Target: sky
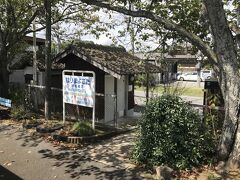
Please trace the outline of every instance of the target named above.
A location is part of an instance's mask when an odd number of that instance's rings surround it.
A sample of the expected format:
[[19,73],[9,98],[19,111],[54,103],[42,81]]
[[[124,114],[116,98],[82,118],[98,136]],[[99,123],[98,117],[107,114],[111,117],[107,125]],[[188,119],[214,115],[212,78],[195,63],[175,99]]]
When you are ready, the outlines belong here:
[[[110,45],[114,43],[114,41],[118,45],[124,46],[129,52],[131,49],[130,37],[131,36],[127,35],[124,37],[118,37],[119,35],[118,31],[121,31],[127,28],[127,24],[124,22],[125,16],[121,14],[114,12],[111,13],[111,18],[109,18],[109,16],[104,10],[100,10],[98,13],[99,17],[100,17],[100,21],[108,23],[113,23],[111,22],[118,24],[114,29],[108,29],[105,33],[101,33],[101,34],[98,39],[97,37],[93,35],[89,34],[80,36],[81,41],[92,41],[97,44],[108,45]],[[146,49],[146,47],[151,47],[147,50],[154,50],[158,45],[156,42],[156,38],[151,38],[147,41],[141,41],[141,48],[139,49]],[[81,28],[81,23],[80,25],[76,25],[67,23],[62,23],[61,27],[67,30],[65,35],[70,38],[70,36],[66,34],[72,34],[75,30]],[[41,38],[45,38],[45,31],[43,30],[44,31],[37,32],[37,37]],[[154,33],[148,30],[145,30],[145,33]],[[53,37],[53,40],[57,43],[56,38]],[[136,39],[140,39],[139,37],[140,33],[139,33]],[[75,36],[75,38],[79,38],[79,36]],[[30,33],[29,36],[33,36]]]

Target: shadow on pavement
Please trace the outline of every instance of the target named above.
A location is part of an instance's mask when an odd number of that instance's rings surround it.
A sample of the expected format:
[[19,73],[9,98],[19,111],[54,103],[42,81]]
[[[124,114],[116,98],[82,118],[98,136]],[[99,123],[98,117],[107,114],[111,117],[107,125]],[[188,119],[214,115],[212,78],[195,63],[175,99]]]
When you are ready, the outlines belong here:
[[134,133],[130,133],[115,137],[111,139],[107,140],[91,145],[79,150],[68,150],[63,148],[59,148],[55,153],[48,149],[44,149],[39,151],[42,155],[43,158],[53,159],[55,162],[54,166],[58,167],[63,166],[65,167],[65,173],[70,174],[71,178],[86,178],[91,177],[95,179],[142,179],[139,175],[140,170],[132,164],[129,159],[131,150],[136,137]]
[[[110,139],[93,144],[87,145],[81,149],[73,150],[63,147],[56,147],[45,145],[43,138],[36,134],[31,134],[31,132],[9,126],[3,126],[2,124],[0,133],[7,143],[7,139],[12,139],[16,141],[16,143],[25,148],[31,147],[39,149],[36,152],[42,156],[37,156],[35,157],[40,158],[52,160],[47,162],[53,162],[51,166],[54,170],[56,168],[63,169],[63,174],[68,174],[71,178],[82,179],[143,179],[138,175],[141,170],[132,164],[129,159],[132,148],[135,141],[136,137],[135,133],[128,133],[120,135]],[[6,171],[4,167],[0,167],[0,174]],[[16,176],[9,179],[22,179]],[[0,179],[8,179],[4,176],[4,178],[0,175]],[[34,160],[38,162],[38,159]],[[32,149],[32,153],[34,152]]]
[[[38,146],[43,140],[43,138],[39,135],[36,133],[30,133],[25,130],[26,129],[19,128],[19,126],[18,125],[10,124],[1,124],[0,122],[0,134],[3,138],[3,136],[7,138],[11,138],[15,137],[15,140],[17,140],[21,141],[21,146],[34,147]],[[16,134],[16,136],[13,135]]]
[[7,125],[1,125],[0,128],[0,132],[12,129],[11,126]]
[[24,180],[18,176],[7,169],[0,165],[0,180]]
[[18,140],[23,140],[22,144],[21,144],[22,146],[35,147],[39,145],[39,142],[40,144],[43,140],[43,138],[39,135],[37,133],[33,134],[35,133],[31,134],[30,132],[30,134],[25,132],[25,130],[21,130],[17,138],[15,139]]

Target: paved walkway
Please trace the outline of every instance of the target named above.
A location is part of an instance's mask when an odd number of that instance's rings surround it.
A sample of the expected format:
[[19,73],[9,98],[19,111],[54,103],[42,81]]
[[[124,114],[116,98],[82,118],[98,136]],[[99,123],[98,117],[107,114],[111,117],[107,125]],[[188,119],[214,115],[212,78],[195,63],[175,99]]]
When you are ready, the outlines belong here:
[[132,164],[128,158],[135,140],[135,133],[124,134],[105,141],[75,150],[71,150],[58,146],[55,147],[51,144],[46,142],[40,137],[25,131],[17,126],[4,124],[0,122],[0,180],[14,179],[39,180],[60,179],[58,180],[74,179],[141,179],[139,172],[142,172]]

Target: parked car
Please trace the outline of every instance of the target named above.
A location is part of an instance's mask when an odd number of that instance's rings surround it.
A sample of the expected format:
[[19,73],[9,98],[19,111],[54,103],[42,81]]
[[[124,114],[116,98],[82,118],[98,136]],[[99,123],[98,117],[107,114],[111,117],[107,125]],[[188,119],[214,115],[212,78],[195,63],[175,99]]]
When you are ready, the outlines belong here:
[[[197,76],[198,78],[197,73],[198,72],[187,72],[189,73],[184,73],[177,76],[177,80],[183,81],[187,80],[192,81],[197,81]],[[201,79],[200,79],[201,81],[203,80]]]
[[[197,81],[198,75],[196,71],[192,72],[191,72],[180,74],[177,76],[177,80],[184,81]],[[212,76],[212,71],[210,70],[204,70],[200,72],[200,81],[205,81],[206,79],[210,79]]]
[[203,79],[210,79],[212,76],[213,75],[212,70],[202,70],[201,73],[201,77],[203,77]]

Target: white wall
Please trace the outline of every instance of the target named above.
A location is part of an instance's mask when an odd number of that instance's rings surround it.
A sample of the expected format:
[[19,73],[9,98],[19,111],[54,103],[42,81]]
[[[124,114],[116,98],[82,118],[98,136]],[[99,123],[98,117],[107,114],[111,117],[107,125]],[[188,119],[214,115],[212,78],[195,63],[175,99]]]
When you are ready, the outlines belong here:
[[25,67],[24,71],[24,75],[29,74],[33,74],[33,67],[29,66]]
[[111,95],[114,95],[114,77],[109,75],[105,75],[105,95],[104,100],[105,98],[105,102],[104,105],[105,103],[104,121],[106,122],[114,120],[114,103],[113,99]]
[[[24,83],[25,85],[25,77],[23,77],[27,74],[33,74],[33,67],[28,66],[26,67],[24,68],[26,69],[18,70],[13,70],[10,75],[9,78],[9,82],[12,83],[18,83],[23,85]],[[44,74],[46,73],[43,72],[39,72],[37,73],[38,75],[38,85],[44,86],[45,84]]]
[[45,73],[43,72],[38,72],[38,85],[43,86],[45,86]]
[[121,79],[117,79],[117,107],[118,117],[120,117],[124,115],[125,105],[125,84],[124,77],[125,79],[124,75]]
[[[128,81],[128,75],[124,76],[122,76],[121,79],[117,79],[117,118],[120,117],[125,116],[123,115],[132,116],[133,114],[133,109],[129,109],[128,111],[128,92],[129,88]],[[114,77],[109,75],[105,75],[105,116],[104,118],[105,122],[111,121],[114,120],[114,109],[115,103],[113,97],[110,95],[114,95]]]
[[13,73],[12,71],[9,77],[9,82],[11,83],[15,83],[24,84],[25,82],[25,75],[28,74],[32,74],[33,72],[33,68],[29,66],[24,69],[22,70],[13,70]]
[[9,82],[11,83],[15,83],[24,84],[25,83],[24,70],[15,70],[12,72],[11,73],[9,77]]

